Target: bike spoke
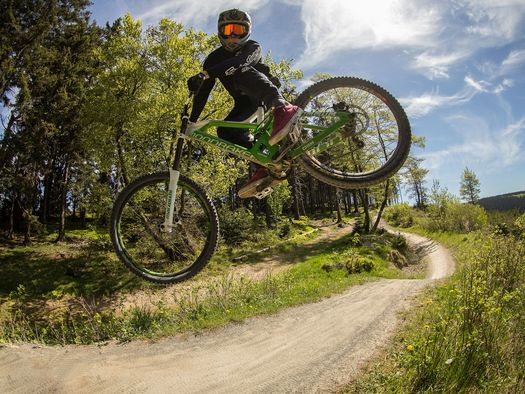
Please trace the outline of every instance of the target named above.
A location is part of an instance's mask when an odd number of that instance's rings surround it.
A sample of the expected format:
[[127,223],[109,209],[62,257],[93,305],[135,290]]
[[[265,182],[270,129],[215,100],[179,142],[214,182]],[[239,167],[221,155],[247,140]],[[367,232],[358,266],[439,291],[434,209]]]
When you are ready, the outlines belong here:
[[178,193],[173,227],[169,233],[161,230],[164,219],[167,185],[163,183],[158,183],[143,189],[132,197],[123,209],[121,223],[122,241],[129,256],[140,269],[149,272],[153,272],[157,275],[171,275],[175,272],[183,271],[193,264],[204,248],[211,227],[208,222],[206,212],[197,199],[182,186],[178,188]]
[[[305,108],[307,119],[304,123],[322,126],[327,126],[336,121],[337,117],[333,105],[344,103],[350,112],[355,114],[355,130],[345,131],[343,126],[339,132],[347,136],[341,143],[314,156],[315,160],[322,165],[332,170],[350,174],[372,171],[380,167],[390,159],[398,144],[398,130],[396,121],[393,114],[383,101],[366,90],[356,87],[338,87],[324,91],[312,99]],[[314,129],[306,129],[303,135],[303,140],[313,138],[320,132]],[[308,115],[308,113],[315,114],[314,116]],[[313,157],[313,153],[308,153]]]

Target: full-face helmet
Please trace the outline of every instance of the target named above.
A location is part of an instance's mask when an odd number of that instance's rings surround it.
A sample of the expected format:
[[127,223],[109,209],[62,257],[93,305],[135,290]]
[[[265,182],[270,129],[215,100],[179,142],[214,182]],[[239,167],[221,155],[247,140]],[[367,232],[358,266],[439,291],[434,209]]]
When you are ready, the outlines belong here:
[[233,52],[237,50],[247,42],[250,36],[251,30],[251,18],[247,13],[238,9],[231,9],[220,13],[218,21],[218,34],[221,43],[226,50]]

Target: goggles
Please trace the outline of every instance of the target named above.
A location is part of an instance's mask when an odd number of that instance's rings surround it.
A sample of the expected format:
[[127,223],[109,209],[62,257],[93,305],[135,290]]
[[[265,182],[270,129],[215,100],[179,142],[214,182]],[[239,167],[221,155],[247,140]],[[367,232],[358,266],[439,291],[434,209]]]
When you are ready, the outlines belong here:
[[231,24],[226,24],[220,27],[220,34],[224,37],[228,37],[234,34],[239,37],[241,37],[247,34],[247,27],[244,25],[240,24],[236,24],[230,23]]

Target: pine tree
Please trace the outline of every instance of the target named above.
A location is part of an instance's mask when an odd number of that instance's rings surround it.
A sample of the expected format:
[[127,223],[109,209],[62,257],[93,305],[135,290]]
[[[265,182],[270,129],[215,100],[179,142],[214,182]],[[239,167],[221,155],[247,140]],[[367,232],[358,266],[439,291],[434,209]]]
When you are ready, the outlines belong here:
[[463,172],[460,183],[460,195],[463,200],[469,203],[474,204],[478,201],[480,192],[480,183],[475,173],[467,167],[466,167]]
[[[51,214],[60,216],[58,240],[64,239],[65,218],[71,169],[81,158],[84,152],[80,144],[81,125],[80,118],[86,90],[91,81],[93,62],[93,49],[99,45],[100,29],[89,22],[88,0],[61,0],[39,1],[22,0],[17,2],[11,1],[7,2],[8,29],[13,30],[12,50],[2,41],[0,54],[2,65],[7,64],[7,72],[1,81],[3,105],[8,105],[13,119],[1,142],[0,161],[2,172],[2,182],[17,169],[17,181],[12,184],[12,199],[16,195],[18,206],[23,212],[27,223],[26,240],[30,239],[30,223],[35,220],[33,216],[35,210],[40,209],[44,223]],[[15,99],[11,101],[13,92],[17,92]]]

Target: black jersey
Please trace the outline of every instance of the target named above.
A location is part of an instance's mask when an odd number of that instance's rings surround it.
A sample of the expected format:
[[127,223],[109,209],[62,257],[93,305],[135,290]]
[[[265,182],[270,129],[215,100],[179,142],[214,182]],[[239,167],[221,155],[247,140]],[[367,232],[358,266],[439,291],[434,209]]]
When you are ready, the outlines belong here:
[[241,99],[242,92],[236,88],[235,79],[234,75],[239,69],[241,72],[244,67],[252,67],[264,74],[269,78],[272,78],[269,67],[262,62],[261,49],[260,44],[253,40],[250,40],[237,51],[233,52],[226,50],[222,46],[216,49],[208,55],[203,64],[203,69],[208,73],[209,78],[205,80],[194,98],[190,121],[195,122],[199,117],[214,86],[217,78],[219,80],[235,101]]

